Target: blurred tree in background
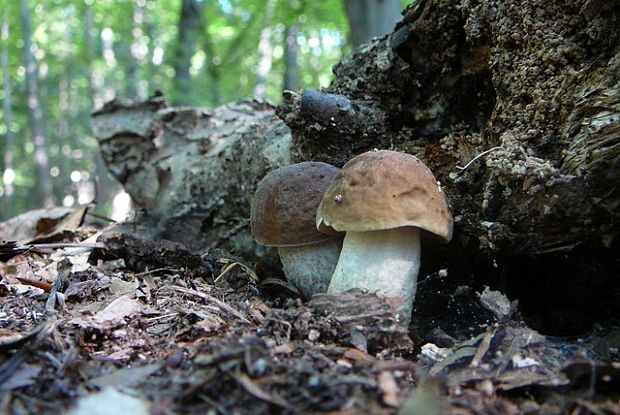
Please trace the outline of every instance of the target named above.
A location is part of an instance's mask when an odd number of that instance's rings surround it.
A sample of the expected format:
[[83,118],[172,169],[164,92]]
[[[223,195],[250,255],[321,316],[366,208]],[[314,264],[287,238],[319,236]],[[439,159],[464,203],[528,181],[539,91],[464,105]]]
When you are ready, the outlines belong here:
[[331,79],[331,68],[343,54],[369,37],[391,31],[399,16],[398,10],[409,2],[399,0],[45,0],[4,1],[0,18],[0,69],[2,73],[0,132],[0,173],[0,221],[28,209],[54,204],[69,206],[91,202],[97,189],[98,204],[105,210],[118,189],[107,175],[90,132],[89,113],[113,98],[143,99],[157,90],[163,91],[170,102],[178,105],[215,106],[240,98],[255,97],[278,104],[283,89],[327,86]]

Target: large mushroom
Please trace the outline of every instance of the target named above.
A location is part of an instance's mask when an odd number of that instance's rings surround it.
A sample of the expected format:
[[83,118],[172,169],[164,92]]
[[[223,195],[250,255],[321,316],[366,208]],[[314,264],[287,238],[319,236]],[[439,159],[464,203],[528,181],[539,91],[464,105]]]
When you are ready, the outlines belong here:
[[258,243],[268,246],[276,246],[288,281],[299,289],[306,298],[316,293],[326,291],[337,263],[343,238],[332,230],[323,229],[326,233],[319,232],[315,226],[316,211],[325,190],[339,171],[337,167],[321,162],[304,162],[281,167],[268,173],[258,184],[251,206],[251,230],[254,238]]
[[375,150],[360,155],[347,162],[326,191],[317,211],[316,222],[317,228],[330,227],[337,231],[346,232],[338,263],[328,289],[328,293],[340,293],[353,288],[365,289],[395,301],[398,318],[405,323],[409,321],[415,296],[420,260],[420,230],[434,234],[446,241],[451,240],[453,221],[445,195],[432,173],[419,159],[412,155],[388,150]]

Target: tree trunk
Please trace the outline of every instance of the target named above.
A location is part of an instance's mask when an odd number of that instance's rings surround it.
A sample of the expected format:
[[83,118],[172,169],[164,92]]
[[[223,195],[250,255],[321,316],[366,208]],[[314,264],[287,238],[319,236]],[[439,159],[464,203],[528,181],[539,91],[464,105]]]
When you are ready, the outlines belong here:
[[257,183],[267,171],[290,162],[290,131],[275,115],[273,106],[253,101],[242,101],[212,109],[190,109],[183,107],[168,107],[161,96],[155,96],[142,103],[125,103],[114,100],[92,116],[93,135],[99,140],[102,155],[112,174],[131,196],[133,201],[144,213],[142,219],[146,225],[146,231],[165,238],[182,242],[196,249],[215,248],[227,249],[253,257],[265,257],[266,252],[272,253],[268,261],[276,258],[274,249],[255,245],[248,231],[250,201]]
[[392,32],[396,23],[401,19],[401,9],[400,0],[343,0],[351,32],[350,42],[355,47],[367,42],[373,37],[383,35]]
[[298,24],[293,24],[287,28],[285,43],[285,56],[284,54],[285,66],[284,81],[283,90],[297,90],[299,87],[299,74],[297,58],[297,37],[299,30]]
[[[69,146],[72,150],[75,146],[74,140],[70,137],[69,128],[70,119],[69,108],[69,71],[65,71],[59,76],[58,97],[58,125],[56,141],[60,147]],[[71,157],[63,154],[59,161],[58,166],[60,173],[58,180],[56,180],[56,185],[61,202],[65,196],[72,193],[71,189],[72,183],[70,179],[71,170],[73,169],[73,165]]]
[[263,28],[260,32],[258,50],[258,60],[255,75],[256,76],[255,85],[253,92],[254,97],[258,99],[265,100],[267,91],[268,77],[272,64],[272,29],[271,25],[272,21],[274,6],[275,5],[274,0],[268,0],[266,6]]
[[13,183],[15,175],[13,168],[13,155],[14,137],[12,129],[12,120],[11,87],[9,73],[9,48],[8,46],[9,32],[8,11],[4,8],[2,26],[0,35],[3,46],[0,58],[3,75],[3,110],[4,122],[6,130],[5,136],[3,164],[3,211],[0,219],[5,219],[12,216],[14,187]]
[[220,92],[220,73],[219,69],[220,65],[215,60],[216,58],[215,49],[212,38],[208,31],[208,25],[206,21],[203,26],[204,30],[203,37],[203,48],[206,56],[205,69],[209,85],[209,104],[213,107],[217,106],[221,103]]
[[[84,31],[86,50],[85,49],[86,63],[85,67],[89,84],[89,88],[92,106],[88,112],[91,113],[103,105],[103,101],[102,96],[98,82],[99,77],[92,64],[95,58],[97,32],[94,25],[92,9],[86,2],[84,13],[85,18]],[[119,190],[119,185],[112,178],[102,159],[100,152],[97,151],[93,153],[93,162],[95,166],[95,176],[94,180],[95,186],[95,197],[97,204],[97,210],[101,206],[110,206],[114,196]]]
[[144,17],[145,19],[144,24],[146,35],[148,39],[148,48],[146,69],[147,73],[146,79],[147,85],[147,96],[154,93],[157,88],[156,82],[153,79],[156,73],[157,69],[154,63],[154,53],[157,42],[158,32],[148,13]]
[[[449,198],[455,222],[454,237],[448,246],[422,240],[422,276],[447,267],[450,278],[470,287],[486,284],[506,292],[511,299],[519,299],[522,313],[538,322],[537,328],[585,329],[597,315],[618,319],[617,304],[620,297],[620,239],[618,233],[620,222],[620,78],[619,2],[537,2],[454,0],[427,0],[410,7],[391,35],[377,38],[334,67],[335,80],[328,90],[286,93],[278,114],[292,130],[292,161],[317,160],[341,166],[353,156],[374,148],[391,148],[417,155],[434,173]],[[208,200],[221,200],[223,209],[235,208],[240,218],[246,214],[253,187],[265,169],[247,169],[245,154],[257,162],[264,159],[269,143],[260,125],[245,136],[243,155],[222,156],[227,168],[203,173],[194,189],[208,188]],[[153,167],[147,171],[130,162],[130,174],[116,176],[124,181],[131,177],[138,195],[149,189],[139,174],[166,185],[166,194],[176,195],[188,185],[181,179],[170,180],[168,175]],[[141,123],[141,133],[127,134],[135,144],[137,136],[147,142],[163,134],[177,134],[176,115],[164,122]],[[174,226],[191,228],[190,211],[203,200],[198,196],[185,206],[175,205]],[[250,241],[249,229],[238,221],[230,221],[237,241]],[[220,147],[219,130],[201,135],[209,152]],[[205,229],[218,228],[221,212],[213,223],[201,216]],[[227,242],[247,256],[261,251],[241,247]],[[215,188],[209,177],[223,177],[226,185]],[[111,131],[105,133],[114,137],[113,114],[106,114]],[[152,198],[151,206],[163,206],[161,199]],[[195,177],[197,172],[187,172],[174,177]],[[191,164],[199,170],[213,168],[207,165]],[[158,222],[170,224],[173,220],[162,216]],[[257,135],[265,140],[252,147]],[[165,146],[154,149],[155,153],[163,153]],[[120,110],[115,117],[130,115]],[[242,200],[240,188],[244,189],[246,200]],[[169,152],[178,152],[171,143]],[[121,163],[112,163],[119,172]]]
[[24,45],[23,49],[24,53],[24,61],[26,69],[26,76],[28,99],[28,110],[29,118],[34,144],[34,160],[36,169],[37,187],[36,203],[47,207],[53,205],[52,184],[49,174],[49,165],[46,142],[43,124],[43,117],[38,97],[37,66],[33,55],[32,32],[30,20],[30,13],[28,5],[28,0],[20,0],[20,15],[22,26]]
[[97,49],[96,36],[97,38],[97,32],[94,25],[92,9],[88,3],[84,3],[84,39],[86,62],[86,68],[90,95],[93,109],[97,108],[103,105],[103,98],[99,89],[100,89],[98,78],[98,75],[95,71],[92,64],[95,57],[95,52]]
[[174,64],[175,74],[175,88],[176,94],[174,100],[177,103],[188,103],[188,98],[191,92],[190,75],[191,59],[196,50],[197,38],[202,22],[202,12],[201,5],[195,0],[182,0],[178,26],[178,37]]
[[620,85],[617,75],[620,71],[620,9],[617,2],[546,2],[427,0],[410,7],[392,34],[371,42],[335,67],[335,80],[326,93],[288,94],[279,113],[293,131],[293,152],[299,160],[320,160],[339,165],[358,153],[375,148],[394,148],[415,154],[429,165],[450,199],[455,219],[454,239],[446,248],[423,245],[427,265],[442,255],[462,278],[475,274],[478,280],[497,285],[521,301],[522,309],[567,325],[582,320],[579,313],[596,306],[601,313],[616,309],[620,291],[620,260],[610,252],[620,249],[618,234],[620,214],[620,142]]
[[128,98],[132,99],[145,98],[141,93],[140,83],[139,68],[140,63],[139,53],[142,31],[142,26],[144,11],[143,7],[143,2],[133,0],[133,6],[131,36],[126,37],[132,39],[131,43],[128,47],[126,65],[126,94]]

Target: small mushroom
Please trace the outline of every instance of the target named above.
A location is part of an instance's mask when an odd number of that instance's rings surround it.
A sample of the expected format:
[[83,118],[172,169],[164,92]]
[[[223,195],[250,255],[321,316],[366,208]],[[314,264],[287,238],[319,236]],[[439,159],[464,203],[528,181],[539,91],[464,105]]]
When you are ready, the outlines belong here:
[[337,263],[343,238],[331,229],[321,229],[327,233],[318,232],[315,226],[316,211],[325,190],[338,172],[338,168],[322,162],[303,162],[282,167],[270,172],[258,183],[251,207],[251,228],[254,239],[260,244],[268,246],[277,246],[283,269],[288,281],[299,289],[306,298],[316,293],[326,291]]
[[346,232],[338,263],[328,289],[328,293],[340,293],[353,288],[365,289],[387,298],[396,306],[397,316],[406,324],[410,319],[416,289],[420,260],[420,230],[427,231],[448,242],[452,235],[453,221],[445,196],[430,170],[415,156],[394,151],[376,150],[359,155],[347,162],[326,191],[317,211],[316,222],[317,228],[330,227],[337,231]]

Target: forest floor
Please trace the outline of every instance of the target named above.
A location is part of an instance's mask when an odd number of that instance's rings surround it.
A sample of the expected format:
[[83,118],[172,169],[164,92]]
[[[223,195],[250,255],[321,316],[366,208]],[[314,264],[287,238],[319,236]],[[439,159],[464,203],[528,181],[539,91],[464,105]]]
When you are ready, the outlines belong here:
[[29,245],[0,244],[0,414],[51,413],[93,414],[115,412],[138,414],[216,414],[334,413],[343,414],[620,414],[620,331],[596,331],[580,338],[551,338],[531,329],[521,320],[517,302],[510,303],[500,292],[451,286],[445,269],[421,281],[413,322],[407,330],[393,320],[389,305],[370,294],[352,292],[341,296],[319,295],[303,302],[286,283],[264,273],[259,266],[216,250],[202,256],[177,243],[145,239],[131,224],[106,228],[80,225],[68,226],[65,219],[62,230],[56,222],[36,224],[46,234]]

